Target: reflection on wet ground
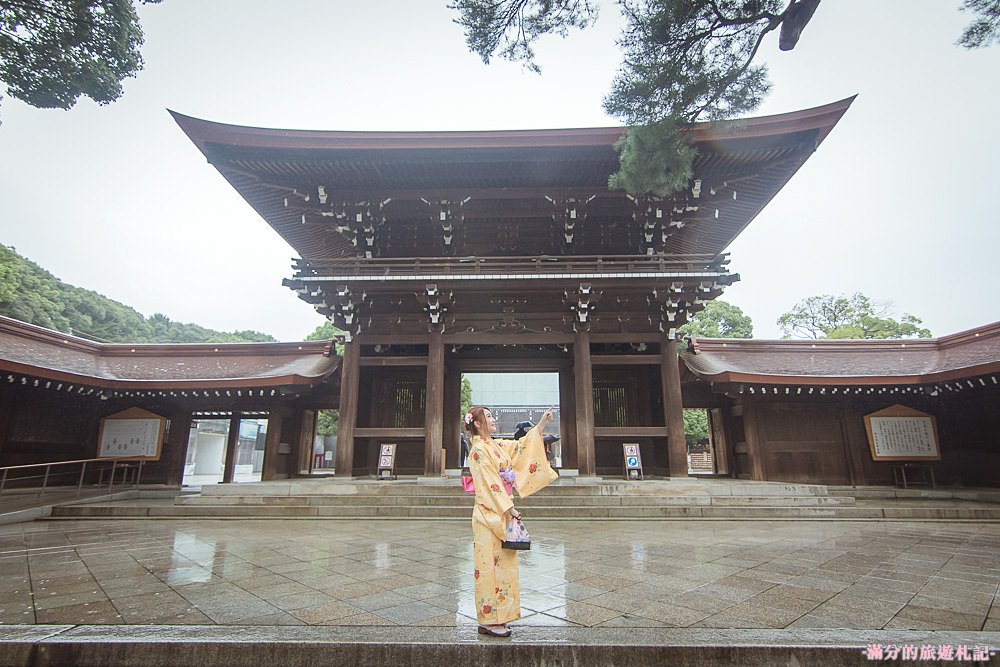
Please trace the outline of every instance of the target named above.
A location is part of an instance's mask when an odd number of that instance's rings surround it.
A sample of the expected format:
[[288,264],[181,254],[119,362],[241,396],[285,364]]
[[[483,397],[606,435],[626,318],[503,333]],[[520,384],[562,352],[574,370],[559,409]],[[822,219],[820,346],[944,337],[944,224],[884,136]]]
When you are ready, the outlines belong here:
[[[529,524],[533,537],[532,551],[521,553],[522,626],[906,629],[1000,631],[1000,525],[980,523],[797,521],[537,521]],[[474,626],[472,599],[471,529],[468,521],[338,520],[140,520],[39,522],[0,526],[0,624],[136,624]]]

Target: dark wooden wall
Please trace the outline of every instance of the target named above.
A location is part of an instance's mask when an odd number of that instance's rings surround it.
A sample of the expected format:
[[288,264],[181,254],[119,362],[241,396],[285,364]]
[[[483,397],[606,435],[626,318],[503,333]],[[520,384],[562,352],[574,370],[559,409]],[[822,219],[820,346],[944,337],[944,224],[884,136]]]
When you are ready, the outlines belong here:
[[[312,424],[306,421],[314,412],[294,405],[295,398],[262,398],[250,403],[248,399],[172,399],[158,396],[144,399],[116,400],[101,400],[98,393],[87,395],[16,383],[0,385],[0,467],[96,458],[97,454],[100,420],[130,407],[139,407],[167,418],[169,422],[159,461],[144,462],[142,477],[143,483],[179,486],[182,479],[192,412],[208,410],[270,412],[274,425],[274,439],[265,461],[265,479],[295,476],[304,447],[311,452],[311,442],[303,442],[312,431]],[[76,472],[71,479],[53,478],[52,484],[76,483]],[[279,453],[280,442],[292,444],[288,454]]]
[[1000,391],[987,387],[937,396],[917,395],[884,395],[877,397],[753,397],[745,394],[723,411],[735,453],[734,472],[737,476],[763,480],[842,485],[893,485],[893,462],[872,460],[864,425],[864,416],[897,403],[934,415],[937,420],[942,460],[933,464],[938,483],[972,486],[1000,486]]

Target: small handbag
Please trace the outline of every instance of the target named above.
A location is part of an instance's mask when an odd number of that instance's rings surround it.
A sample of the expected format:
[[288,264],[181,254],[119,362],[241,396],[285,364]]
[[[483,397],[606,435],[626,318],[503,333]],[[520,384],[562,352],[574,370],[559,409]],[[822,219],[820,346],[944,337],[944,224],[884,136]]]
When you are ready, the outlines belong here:
[[[475,489],[473,477],[469,474],[463,474],[461,477],[461,484],[464,491],[469,494],[475,494]],[[503,485],[508,495],[513,495],[513,484],[505,481]]]
[[511,518],[507,523],[505,538],[502,542],[502,547],[506,549],[517,550],[529,550],[531,545],[530,537],[520,518]]
[[461,484],[463,489],[466,493],[473,494],[475,493],[474,483],[471,475],[461,475]]

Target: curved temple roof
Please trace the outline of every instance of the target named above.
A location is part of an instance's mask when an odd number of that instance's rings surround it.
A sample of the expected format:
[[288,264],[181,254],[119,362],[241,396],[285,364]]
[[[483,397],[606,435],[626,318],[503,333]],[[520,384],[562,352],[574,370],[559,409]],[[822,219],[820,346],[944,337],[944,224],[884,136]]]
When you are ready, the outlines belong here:
[[963,380],[1000,372],[1000,321],[967,331],[935,339],[879,340],[776,340],[692,339],[692,351],[681,355],[689,370],[698,378],[715,383],[756,383],[774,385],[848,385],[925,384]]
[[[608,177],[619,168],[614,145],[626,129],[621,127],[461,132],[358,132],[264,129],[215,123],[171,112],[176,121],[209,161],[257,211],[307,262],[355,255],[349,239],[332,231],[334,202],[390,202],[384,212],[388,223],[410,224],[425,214],[425,202],[472,200],[464,212],[467,219],[499,220],[493,200],[522,199],[517,209],[526,218],[551,219],[552,208],[545,197],[600,197],[591,216],[593,224],[604,225],[631,218],[635,208],[622,191],[608,191]],[[703,189],[674,199],[686,221],[671,232],[663,253],[718,255],[744,229],[823,141],[853,101],[853,97],[816,108],[778,115],[693,125],[688,131],[698,150],[693,181]],[[596,253],[577,250],[581,254],[610,254],[605,248]],[[458,255],[478,253],[467,249]]]
[[33,376],[48,380],[112,389],[200,389],[234,387],[273,387],[314,384],[328,377],[338,367],[339,359],[332,351],[332,342],[208,344],[178,344],[142,345],[101,344],[0,316],[0,372]]

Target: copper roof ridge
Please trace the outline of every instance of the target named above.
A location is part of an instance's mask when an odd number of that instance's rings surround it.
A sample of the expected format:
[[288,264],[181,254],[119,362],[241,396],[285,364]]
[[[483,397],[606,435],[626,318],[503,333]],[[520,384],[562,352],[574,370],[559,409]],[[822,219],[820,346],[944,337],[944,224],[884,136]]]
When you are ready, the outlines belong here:
[[988,339],[1000,336],[1000,320],[952,334],[935,338],[895,339],[747,339],[723,338],[689,337],[696,354],[702,351],[719,351],[725,349],[735,349],[742,352],[771,352],[781,350],[813,349],[825,351],[833,351],[841,349],[849,350],[853,352],[897,350],[904,349],[918,351],[930,349],[937,350],[972,342],[978,339]]
[[937,350],[939,346],[937,339],[764,339],[691,338],[696,353],[703,351],[721,351],[725,349],[743,352],[771,352],[787,350],[804,350],[831,351],[848,350],[854,353],[869,351],[876,352],[905,349],[918,351]]
[[1000,321],[998,321],[938,338],[939,345],[943,348],[946,348],[971,342],[977,339],[984,340],[994,338],[1000,336]]
[[[189,138],[204,152],[206,142],[247,147],[292,149],[296,148],[369,150],[439,148],[499,148],[569,146],[612,146],[628,127],[622,126],[591,127],[587,128],[436,131],[375,131],[280,129],[237,125],[196,118],[167,109],[170,114]],[[821,142],[854,100],[856,95],[816,107],[773,115],[696,123],[686,131],[691,132],[695,141],[735,138],[747,138],[814,129],[822,131],[817,143]]]
[[272,342],[192,343],[101,343],[0,315],[0,331],[46,343],[85,352],[98,357],[111,356],[138,355],[152,356],[159,353],[184,351],[189,356],[205,356],[215,354],[234,355],[250,353],[262,356],[280,355],[295,352],[322,352],[328,357],[334,349],[333,341],[328,340],[312,341]]

